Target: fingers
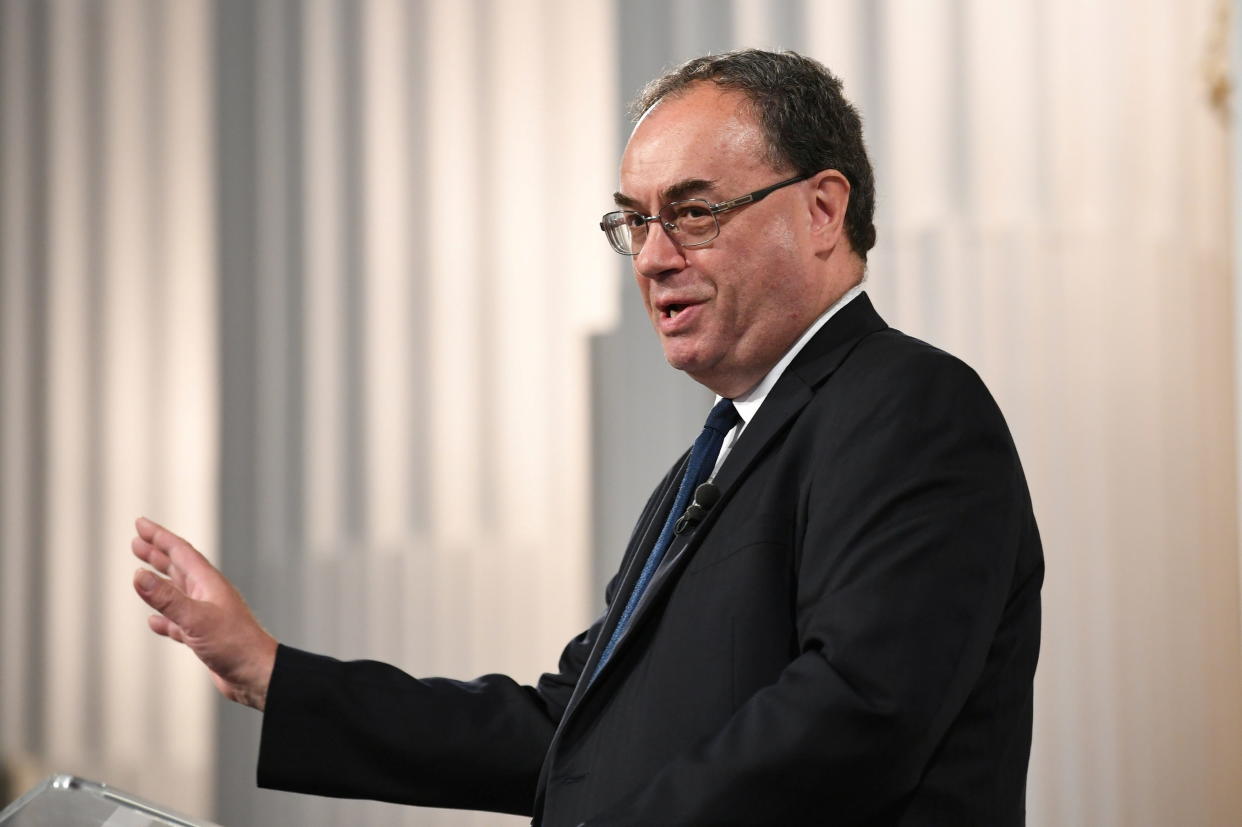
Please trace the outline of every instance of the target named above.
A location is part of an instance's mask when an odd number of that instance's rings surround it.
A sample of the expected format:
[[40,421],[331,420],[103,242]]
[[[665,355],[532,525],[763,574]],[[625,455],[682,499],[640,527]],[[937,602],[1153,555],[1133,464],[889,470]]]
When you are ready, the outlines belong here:
[[135,522],[135,526],[140,538],[171,557],[187,551],[197,554],[186,540],[173,533],[161,525],[145,517],[139,517]]
[[[182,629],[192,628],[198,612],[194,601],[179,590],[170,582],[145,569],[139,569],[135,574],[133,582],[136,590],[143,600],[167,619]],[[153,626],[154,631],[162,633]]]
[[168,574],[171,567],[171,560],[168,555],[140,537],[134,537],[131,541],[131,549],[135,556],[162,573]]
[[139,536],[131,544],[135,555],[147,562],[162,573],[172,576],[179,585],[184,585],[183,578],[188,575],[203,577],[218,573],[214,566],[186,540],[146,517],[139,517],[134,523]]
[[175,537],[162,526],[149,518],[143,517],[138,517],[135,521],[135,527],[140,537],[148,542],[154,542],[155,534],[161,531],[170,536]]
[[183,571],[172,563],[168,555],[138,537],[134,537],[131,541],[131,550],[137,558],[148,564],[157,571],[168,576],[176,587],[183,592],[190,593],[190,587]]
[[178,642],[185,643],[184,634],[179,627],[163,615],[151,615],[148,619],[148,624],[152,631],[162,636],[168,637]]

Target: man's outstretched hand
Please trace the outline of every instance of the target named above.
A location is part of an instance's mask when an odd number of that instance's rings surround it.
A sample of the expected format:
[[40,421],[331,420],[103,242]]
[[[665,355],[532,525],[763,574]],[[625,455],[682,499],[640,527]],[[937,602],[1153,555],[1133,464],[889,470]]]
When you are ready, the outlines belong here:
[[277,641],[262,628],[237,590],[207,559],[183,539],[149,519],[139,518],[135,523],[138,535],[131,543],[134,555],[166,577],[160,577],[144,568],[135,573],[134,586],[140,597],[160,614],[150,616],[148,623],[152,631],[187,645],[210,670],[217,689],[227,698],[260,710],[264,709],[269,680],[274,666]]

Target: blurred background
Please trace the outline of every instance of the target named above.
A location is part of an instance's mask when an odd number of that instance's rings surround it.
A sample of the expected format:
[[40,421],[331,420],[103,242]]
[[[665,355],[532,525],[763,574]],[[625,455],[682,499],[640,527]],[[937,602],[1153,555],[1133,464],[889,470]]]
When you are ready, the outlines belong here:
[[50,770],[80,773],[226,825],[504,825],[525,820],[303,797],[253,788],[260,715],[219,701],[189,652],[150,634],[130,584],[132,519],[143,513],[181,532],[225,569],[281,641],[341,657],[386,659],[417,675],[504,672],[532,682],[602,607],[602,589],[652,484],[696,433],[711,396],[664,364],[622,259],[606,247],[595,221],[609,207],[632,94],[663,67],[702,53],[745,46],[793,48],[826,62],[861,109],[878,180],[878,238],[866,286],[889,323],[961,356],[981,373],[1006,413],[1026,468],[1046,549],[1045,618],[1028,797],[1030,825],[1233,825],[1242,821],[1242,612],[1239,599],[1239,157],[1235,55],[1242,15],[1231,0],[250,0],[0,0],[0,755],[11,777],[3,804]]

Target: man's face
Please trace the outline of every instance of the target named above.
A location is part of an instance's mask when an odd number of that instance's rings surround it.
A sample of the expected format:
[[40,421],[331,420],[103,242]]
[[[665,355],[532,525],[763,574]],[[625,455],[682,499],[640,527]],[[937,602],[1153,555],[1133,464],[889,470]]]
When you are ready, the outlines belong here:
[[[813,183],[808,180],[776,191],[763,200],[719,215],[720,235],[702,247],[680,248],[656,221],[650,224],[646,243],[633,261],[637,284],[669,363],[721,395],[732,398],[752,388],[821,312],[831,305],[829,289],[810,242],[814,198]],[[637,126],[622,157],[619,203],[652,215],[669,201],[703,197],[710,203],[731,199],[791,177],[795,171],[773,169],[765,160],[764,134],[739,95],[706,83],[656,105]]]

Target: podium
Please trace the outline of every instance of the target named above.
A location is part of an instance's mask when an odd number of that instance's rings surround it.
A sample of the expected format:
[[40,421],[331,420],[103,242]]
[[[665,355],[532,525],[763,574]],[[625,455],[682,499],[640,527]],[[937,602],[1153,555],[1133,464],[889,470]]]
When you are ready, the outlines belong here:
[[173,812],[164,807],[99,783],[64,774],[51,776],[0,811],[0,827],[220,827],[210,822],[193,819]]

